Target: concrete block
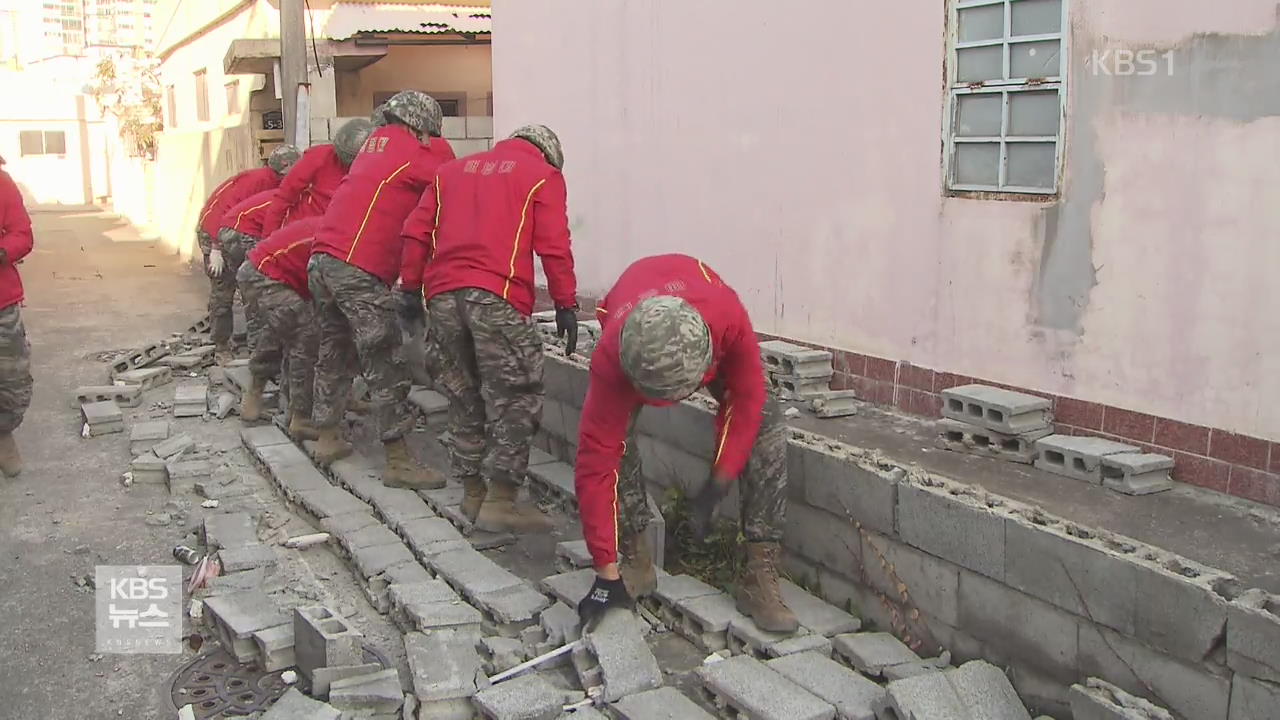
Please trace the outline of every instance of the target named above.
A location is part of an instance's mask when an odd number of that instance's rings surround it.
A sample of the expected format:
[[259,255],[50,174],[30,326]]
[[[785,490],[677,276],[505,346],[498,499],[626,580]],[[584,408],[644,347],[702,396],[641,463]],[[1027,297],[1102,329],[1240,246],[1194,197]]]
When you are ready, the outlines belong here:
[[168,484],[167,465],[164,460],[157,458],[153,453],[147,453],[137,457],[131,462],[130,469],[134,483],[143,484]]
[[[1165,655],[1113,632],[1090,624],[1081,624],[1079,634],[1079,655],[1078,676],[1102,677],[1124,690],[1166,707],[1176,717],[1219,720],[1227,719],[1231,684],[1229,677],[1207,664],[1188,663]],[[1009,627],[1013,627],[1016,620],[1010,618]]]
[[424,518],[435,517],[436,513],[412,490],[384,487],[372,494],[370,501],[377,514],[383,518],[391,529],[399,533],[403,523]]
[[363,664],[362,635],[334,610],[323,606],[295,607],[293,618],[296,660],[299,670],[309,678],[316,668]]
[[287,617],[263,591],[255,589],[225,593],[204,599],[204,616],[218,634],[224,648],[236,658],[238,662],[247,663],[256,657],[257,647],[252,637],[254,632],[277,626],[288,621]]
[[[349,512],[368,512],[368,507],[362,503],[357,506],[337,500],[337,504],[323,504],[334,496],[328,491],[345,492],[332,486],[323,474],[313,466],[309,464],[274,465],[269,467],[273,480],[287,499],[302,503],[302,496],[306,494],[321,493],[316,501],[327,512],[342,514]],[[320,520],[328,516],[316,515]]]
[[379,489],[385,489],[381,482],[381,471],[370,458],[357,452],[352,455],[334,462],[329,467],[329,471],[339,484],[362,500],[369,502]]
[[490,636],[481,638],[480,647],[486,661],[486,671],[492,674],[503,672],[524,662],[527,658],[524,644],[519,639],[511,638]]
[[1280,682],[1280,597],[1253,588],[1231,601],[1228,610],[1228,617],[1226,641],[1228,666],[1239,673],[1271,682]]
[[[610,710],[621,720],[713,720],[713,716],[709,714],[698,705],[673,687],[665,687],[631,695],[611,705]],[[585,720],[574,714],[572,718],[576,720]]]
[[115,402],[117,406],[133,408],[139,406],[142,400],[142,388],[137,385],[106,385],[104,386],[81,386],[76,389],[73,402],[73,407],[78,407],[92,403],[110,401]]
[[112,363],[109,374],[113,380],[120,374],[129,370],[144,367],[169,354],[168,347],[160,343],[155,343],[138,350],[132,351],[122,358]]
[[380,663],[367,663],[365,664],[344,666],[324,667],[314,669],[311,675],[311,684],[312,694],[317,697],[328,699],[331,683],[347,678],[363,676],[378,672],[383,669]]
[[[919,609],[923,615],[953,627],[959,624],[958,598],[960,570],[959,566],[882,535],[867,533],[862,536],[863,572],[856,578],[896,603],[909,603]],[[820,578],[824,595],[831,597],[830,592],[837,583],[827,573],[821,573]]]
[[1140,452],[1137,447],[1101,438],[1080,436],[1050,435],[1036,441],[1036,453],[1035,468],[1094,484],[1101,484],[1101,463],[1104,456]]
[[488,720],[554,720],[559,717],[566,698],[566,692],[553,686],[541,676],[536,674],[527,674],[478,691],[474,698],[474,703]]
[[838,657],[853,668],[866,675],[877,677],[882,677],[886,668],[902,664],[920,662],[919,656],[894,636],[883,632],[871,632],[867,633],[851,633],[838,636],[833,640],[833,648]]
[[938,434],[934,445],[940,449],[992,458],[1023,464],[1031,464],[1036,457],[1035,441],[1051,434],[1053,430],[1048,427],[1015,435],[1010,435],[993,431],[983,427],[948,419],[941,419],[935,425]]
[[828,419],[855,415],[858,410],[858,402],[856,392],[852,390],[828,390],[810,398],[810,410],[819,418]]
[[1200,662],[1220,647],[1226,634],[1228,603],[1217,591],[1218,587],[1238,585],[1236,579],[1221,572],[1181,558],[1171,558],[1158,563],[1139,563],[1136,570],[1136,596],[1138,600],[1134,638],[1151,647],[1190,662]]
[[171,494],[188,493],[193,493],[197,482],[207,481],[211,480],[214,468],[212,463],[207,460],[192,460],[182,461],[172,462],[166,463],[166,468],[168,487]]
[[1102,460],[1101,474],[1104,487],[1129,495],[1144,495],[1158,493],[1172,488],[1170,473],[1174,465],[1173,458],[1157,454],[1131,453],[1105,456]]
[[1113,685],[1097,678],[1090,677],[1084,685],[1076,684],[1070,687],[1070,704],[1074,720],[1174,720],[1173,716],[1166,710],[1155,705],[1144,699],[1132,695]]
[[831,569],[845,576],[858,577],[862,564],[860,534],[852,521],[822,509],[796,502],[788,504],[783,542],[786,548],[813,562]]
[[198,406],[202,408],[207,408],[208,385],[203,383],[196,384],[191,383],[177,385],[175,389],[174,403],[176,412],[178,406],[185,405]]
[[123,420],[123,413],[120,407],[112,400],[103,401],[86,403],[81,406],[83,421],[90,426],[91,432],[96,426],[103,425],[119,426]]
[[898,485],[897,521],[899,534],[906,543],[918,549],[950,561],[965,568],[999,580],[1003,578],[1005,561],[1005,517],[970,495],[949,492],[947,487],[931,486],[910,482]]
[[465,538],[447,519],[436,517],[428,517],[405,522],[401,527],[400,532],[406,543],[412,550],[416,556],[425,562],[428,558],[445,551],[465,547]]
[[470,139],[490,139],[494,137],[494,131],[493,118],[490,116],[468,116],[465,118],[466,124],[466,137]]
[[253,638],[258,650],[260,668],[267,672],[274,672],[292,667],[296,664],[294,648],[293,625],[287,622],[277,626],[253,632]]
[[592,566],[592,559],[584,540],[559,542],[555,549],[557,561],[557,568],[564,572],[577,569],[588,568]]
[[241,429],[240,434],[242,441],[246,448],[253,450],[262,447],[277,445],[292,445],[292,442],[287,435],[278,428],[271,425],[264,425],[260,426],[246,427]]
[[433,490],[419,491],[419,494],[439,516],[447,507],[459,505],[463,499],[464,491],[460,485],[451,485],[444,488]]
[[417,563],[416,559],[406,546],[397,540],[394,544],[382,545],[353,549],[351,554],[354,565],[361,576],[367,580],[383,572],[392,566],[403,563]]
[[875,720],[874,705],[885,697],[886,691],[881,687],[825,656],[812,652],[802,652],[781,657],[764,662],[766,666],[814,695],[835,706],[838,720]]
[[699,667],[696,671],[708,702],[719,708],[730,708],[738,715],[755,720],[830,720],[835,717],[835,707],[806,690],[754,658],[746,656],[737,656],[712,664]]
[[942,391],[944,417],[979,426],[1008,435],[1018,435],[1026,432],[1040,430],[1048,426],[1052,422],[1051,404],[1049,400],[1028,394],[982,385],[973,384],[957,387]]
[[[1248,677],[1239,673],[1233,675],[1229,720],[1268,720],[1276,717],[1280,709],[1280,684],[1268,682]],[[1172,719],[1168,714],[1164,716],[1152,716],[1160,720]],[[1089,720],[1087,717],[1079,720]]]
[[646,407],[641,411],[637,420],[636,429],[639,434],[648,436],[697,457],[710,461],[714,456],[716,445],[714,413],[689,401],[663,407]]
[[995,666],[984,661],[971,661],[959,667],[942,673],[950,684],[970,717],[988,720],[1031,720],[1030,716],[1005,674]]
[[892,720],[899,718],[910,718],[918,720],[965,720],[971,717],[967,712],[963,703],[944,673],[929,673],[891,682],[885,686],[885,695],[874,703],[877,718]]
[[167,367],[151,367],[125,371],[117,374],[115,380],[126,384],[139,386],[145,392],[173,382],[173,374],[171,369]]
[[223,572],[231,573],[261,568],[269,569],[275,567],[277,560],[275,552],[272,548],[260,543],[255,543],[220,549],[218,553]]
[[814,633],[829,638],[844,633],[855,632],[861,628],[860,620],[806,591],[790,581],[783,578],[780,583],[783,600],[796,615],[802,626]]
[[330,683],[329,703],[335,708],[345,711],[364,711],[376,713],[394,713],[399,711],[404,701],[404,697],[397,671],[393,669],[385,669],[374,673],[335,680]]
[[1078,629],[1088,624],[1074,615],[999,583],[973,573],[965,572],[960,576],[959,593],[959,622],[957,627],[972,636],[983,639],[989,652],[996,654],[993,660],[1006,658],[1028,664],[1065,678],[1073,677],[1079,650],[1077,643]]
[[574,471],[573,467],[565,463],[554,462],[530,467],[528,472],[530,480],[536,483],[547,491],[560,499],[571,503],[576,502],[576,493],[574,483]]
[[241,547],[259,542],[254,521],[247,513],[217,513],[206,517],[203,524],[205,545],[211,552],[217,549]]
[[545,641],[554,646],[560,646],[580,638],[580,620],[574,608],[561,602],[556,602],[540,613],[539,622],[545,634]]
[[289,688],[283,696],[278,700],[261,716],[261,720],[340,720],[341,712],[326,703],[314,700],[304,695],[296,688]]
[[195,443],[193,438],[186,433],[182,433],[163,440],[152,447],[152,452],[162,459],[172,459],[181,454],[194,448]]
[[344,490],[331,486],[326,488],[306,491],[298,495],[299,501],[312,515],[321,519],[353,512],[367,511],[369,506]]
[[[403,545],[399,537],[385,526],[380,524],[373,524],[362,528],[345,532],[334,536],[339,546],[349,554],[362,549],[388,545]],[[358,512],[350,515],[359,516]]]
[[[598,665],[604,688],[604,701],[615,702],[629,695],[663,686],[663,675],[656,659],[645,641],[641,622],[632,612],[625,610],[613,610],[605,613],[590,631],[582,635],[587,650]],[[591,687],[584,683],[583,687]]]
[[490,559],[474,549],[463,549],[441,553],[430,558],[431,569],[465,597],[469,598],[499,590],[519,587],[523,581],[498,565]]
[[808,401],[820,397],[830,390],[830,375],[816,378],[805,378],[793,376],[777,375],[771,375],[770,380],[772,385],[778,392],[781,399],[793,401]]
[[[487,678],[483,673],[482,662],[473,636],[442,631],[432,633],[410,632],[403,637],[415,695],[425,708],[427,703],[467,698],[467,708],[470,712],[470,698],[487,685]],[[461,718],[473,717],[465,714]]]
[[448,399],[440,393],[433,390],[422,388],[411,392],[408,397],[409,402],[418,408],[423,415],[430,416],[447,412],[450,404]]
[[522,583],[518,586],[502,588],[487,592],[469,593],[468,598],[498,625],[506,626],[500,634],[507,634],[522,628],[512,626],[522,625],[526,626],[535,622],[540,612],[551,605],[551,600],[527,584]]
[[464,602],[443,580],[432,579],[423,582],[399,584],[393,584],[388,588],[393,617],[403,625],[424,631],[435,628],[473,629],[478,636],[482,619],[480,612]]
[[369,512],[353,512],[321,519],[320,523],[322,530],[336,536],[362,529],[371,526],[380,525],[379,521]]
[[591,567],[542,578],[541,585],[543,591],[555,597],[560,601],[571,607],[575,607],[589,591],[595,581],[596,573]]
[[672,626],[677,632],[706,652],[715,652],[727,647],[727,633],[730,623],[741,615],[736,608],[733,598],[723,593],[691,598],[679,602],[676,607],[679,614],[679,622]]
[[167,439],[170,431],[170,426],[168,420],[157,420],[135,423],[130,430],[130,451],[134,456],[150,451],[159,443]]
[[798,633],[776,633],[763,630],[749,617],[741,615],[730,621],[726,636],[727,646],[733,654],[745,654],[762,660],[774,657],[779,657],[798,652],[817,652],[826,656],[830,656],[832,649],[831,641],[821,635],[812,633],[802,626]]
[[774,374],[803,376],[806,372],[815,372],[814,368],[820,369],[825,367],[825,374],[829,376],[832,372],[831,364],[832,355],[829,351],[813,349],[784,341],[774,340],[760,343],[762,362],[767,372]]
[[678,487],[688,487],[696,483],[701,483],[709,476],[711,463],[708,458],[696,455],[647,435],[639,435],[636,440],[644,478],[665,488]]
[[833,441],[820,445],[792,439],[788,445],[789,468],[799,468],[790,472],[789,482],[802,488],[802,497],[809,505],[861,523],[864,528],[890,535],[896,534],[895,519],[898,486],[906,473],[895,467],[882,468],[853,457],[845,446]]

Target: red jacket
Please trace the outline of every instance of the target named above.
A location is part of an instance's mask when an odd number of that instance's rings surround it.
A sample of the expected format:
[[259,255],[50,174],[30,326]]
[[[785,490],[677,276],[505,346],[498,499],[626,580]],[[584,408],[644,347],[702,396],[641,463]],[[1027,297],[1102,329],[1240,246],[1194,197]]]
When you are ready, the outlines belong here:
[[603,334],[592,356],[588,389],[580,422],[579,447],[576,460],[575,483],[585,539],[597,568],[617,560],[616,487],[618,472],[632,416],[644,405],[665,406],[673,403],[648,400],[636,391],[622,369],[619,351],[620,332],[628,314],[640,300],[656,295],[674,295],[684,299],[700,312],[710,331],[714,358],[702,385],[716,381],[724,387],[717,419],[717,444],[713,469],[719,475],[735,477],[744,469],[759,432],[766,395],[758,342],[746,310],[735,292],[701,261],[686,255],[671,254],[643,258],[626,269],[597,310]]
[[480,288],[497,294],[526,315],[532,313],[535,294],[534,254],[540,255],[551,295],[558,308],[576,307],[576,282],[567,213],[566,185],[562,173],[547,162],[539,149],[523,139],[507,139],[496,144],[492,150],[448,163],[439,169],[433,186],[405,223],[402,283],[408,290],[426,286],[427,297],[462,288]]
[[[223,217],[219,228],[228,228],[249,236],[260,239],[264,236],[263,223],[267,213],[274,202],[275,193],[273,189],[260,192],[247,198],[229,209]],[[220,247],[220,242],[216,233],[213,237],[213,247]]]
[[263,221],[263,235],[269,235],[286,224],[307,218],[323,215],[347,170],[338,156],[332,143],[312,147],[304,152],[298,161],[285,176],[276,190],[274,200]]
[[222,226],[222,218],[230,208],[257,193],[276,188],[280,182],[280,176],[268,166],[242,172],[225,181],[215,189],[206,202],[199,217],[197,227],[210,236],[216,239],[218,231]]
[[32,225],[17,185],[7,173],[0,169],[0,247],[6,254],[6,259],[0,266],[0,310],[24,301],[24,292],[20,276],[16,265],[29,254],[33,246]]
[[307,267],[311,254],[315,231],[321,222],[321,217],[312,217],[289,224],[271,234],[248,253],[247,260],[266,277],[288,286],[305,299],[311,300],[308,281]]
[[430,138],[430,147],[422,144],[405,126],[389,125],[377,129],[365,142],[346,176],[339,186],[316,234],[313,252],[328,254],[373,274],[389,286],[395,282],[400,271],[402,248],[401,232],[406,218],[414,208],[441,164],[453,159],[453,150],[444,139]]

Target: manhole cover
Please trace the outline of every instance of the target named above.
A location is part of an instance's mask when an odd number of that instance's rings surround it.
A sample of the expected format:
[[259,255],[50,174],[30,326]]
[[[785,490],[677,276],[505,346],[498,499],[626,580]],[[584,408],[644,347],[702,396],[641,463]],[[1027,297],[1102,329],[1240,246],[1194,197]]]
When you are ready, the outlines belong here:
[[[172,714],[185,705],[192,705],[197,720],[219,720],[238,717],[261,711],[271,706],[289,687],[281,678],[282,671],[265,673],[255,667],[240,665],[230,654],[219,648],[196,658],[182,667],[172,676],[170,699],[173,707],[167,708]],[[388,660],[381,652],[369,645],[364,645],[364,661],[388,667]],[[306,694],[310,689],[307,680],[300,675],[296,686]]]

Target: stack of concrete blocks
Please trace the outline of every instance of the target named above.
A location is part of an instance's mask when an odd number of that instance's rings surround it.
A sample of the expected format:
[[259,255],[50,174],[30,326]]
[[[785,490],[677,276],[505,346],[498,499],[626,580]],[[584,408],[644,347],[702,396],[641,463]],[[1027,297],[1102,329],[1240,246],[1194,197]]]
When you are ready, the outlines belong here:
[[93,437],[122,432],[124,428],[123,413],[120,407],[112,400],[88,403],[81,406],[83,424],[87,429],[87,437]]
[[1079,436],[1050,435],[1037,440],[1035,466],[1042,470],[1092,484],[1099,484],[1121,493],[1132,495],[1148,495],[1171,489],[1170,473],[1175,462],[1168,456],[1143,452],[1141,448],[1103,438]]
[[214,361],[215,345],[200,345],[184,352],[160,359],[157,364],[176,370],[185,371],[191,371],[212,365]]
[[320,697],[327,697],[329,684],[338,679],[368,674],[364,657],[362,634],[348,623],[336,610],[323,606],[295,607],[292,619],[295,658],[298,670],[311,682],[313,693]]
[[[1212,720],[1261,720],[1280,700],[1248,706],[1242,698],[1280,698],[1280,598],[1245,591],[1232,576],[1135,540],[1052,516],[1043,510],[898,463],[881,450],[855,447],[824,436],[793,429],[788,448],[788,508],[783,559],[790,576],[813,582],[824,599],[839,607],[856,606],[865,620],[885,629],[906,623],[924,656],[950,650],[955,664],[989,657],[1012,669],[1010,679],[1028,706],[1053,717],[1070,717],[1069,685],[1092,675],[1167,708],[1176,716]],[[714,448],[714,409],[696,398],[662,409],[646,408],[636,427],[647,480],[658,487],[692,486],[705,480]],[[538,439],[539,446],[562,458],[572,458],[588,374],[587,365],[548,351],[545,372],[547,410]],[[657,474],[657,460],[664,460],[669,473]]]
[[131,432],[131,449],[136,453],[130,467],[134,483],[147,484],[169,484],[168,466],[171,461],[177,461],[185,453],[194,448],[194,441],[184,433],[170,438],[168,421],[138,423]]
[[175,417],[181,418],[188,417],[202,417],[208,409],[208,383],[188,383],[178,385],[175,390],[173,413]]
[[833,375],[832,355],[829,351],[811,349],[783,341],[775,340],[760,343],[762,360],[771,385],[778,391],[782,399],[805,401],[824,397],[829,390],[830,382]]
[[222,647],[242,664],[252,663],[259,654],[259,649],[254,637],[254,633],[283,625],[288,622],[288,618],[263,591],[256,589],[220,594],[203,600],[204,609],[202,616],[212,632],[219,640]]
[[467,116],[463,117],[445,117],[442,126],[442,134],[449,142],[458,158],[486,151],[492,147],[494,139],[493,128],[493,118],[489,116]]
[[110,401],[122,408],[132,408],[141,405],[143,390],[139,385],[119,385],[91,386],[82,386],[77,388],[73,400],[73,407],[79,407],[92,403]]
[[120,359],[112,363],[109,373],[109,379],[114,382],[121,374],[129,371],[147,367],[170,353],[168,347],[162,343],[153,343],[141,349],[130,352]]
[[942,392],[944,418],[937,423],[937,446],[942,449],[1029,464],[1036,460],[1036,442],[1052,433],[1051,402],[1044,398],[994,387],[974,384],[949,389]]
[[114,381],[119,384],[139,386],[145,392],[169,384],[173,382],[173,371],[168,367],[150,367],[130,370],[116,374]]

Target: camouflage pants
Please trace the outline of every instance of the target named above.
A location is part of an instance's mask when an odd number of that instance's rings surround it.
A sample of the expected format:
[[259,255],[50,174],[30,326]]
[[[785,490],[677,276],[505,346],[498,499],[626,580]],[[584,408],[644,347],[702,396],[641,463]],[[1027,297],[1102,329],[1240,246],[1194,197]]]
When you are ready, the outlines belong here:
[[0,433],[11,433],[21,424],[31,401],[33,381],[30,371],[30,345],[27,340],[19,305],[15,304],[0,310]]
[[[740,499],[740,516],[743,535],[751,542],[778,542],[782,541],[787,504],[787,449],[788,429],[782,409],[771,389],[764,405],[761,427],[747,464],[737,483]],[[627,533],[641,534],[651,519],[635,435],[635,420],[634,416],[619,473],[617,488],[619,511],[618,525]],[[713,388],[713,395],[723,396]]]
[[[222,235],[221,249],[224,260],[224,270],[219,276],[211,277],[212,289],[209,305],[211,328],[211,337],[215,345],[222,346],[229,345],[233,330],[233,309],[235,296],[238,289],[238,271],[246,258],[247,252],[253,248],[257,240],[247,235],[232,231],[225,231]],[[247,305],[246,307],[246,323],[252,323]],[[252,327],[247,332],[252,342]]]
[[263,275],[250,262],[241,266],[239,284],[247,307],[252,307],[259,325],[250,361],[250,369],[255,378],[271,378],[279,374],[288,381],[283,383],[281,390],[288,397],[290,410],[308,418],[312,415],[315,368],[319,351],[320,335],[312,305],[291,288]]
[[212,245],[212,239],[208,234],[203,231],[197,231],[196,236],[197,240],[197,244],[202,254],[203,261],[202,268],[208,275],[208,260],[211,253]]
[[477,289],[462,289],[434,296],[428,303],[431,330],[430,357],[437,384],[451,401],[449,416],[453,473],[459,477],[477,477],[519,485],[525,481],[531,442],[538,428],[543,402],[543,349],[531,320],[495,294]]
[[358,368],[367,382],[382,438],[386,441],[400,438],[412,428],[414,417],[406,405],[411,382],[402,356],[401,332],[396,315],[396,301],[390,288],[375,276],[329,255],[313,255],[308,266],[309,285],[314,298],[321,336],[315,382],[314,421],[319,428],[335,428],[345,413],[355,372]]

